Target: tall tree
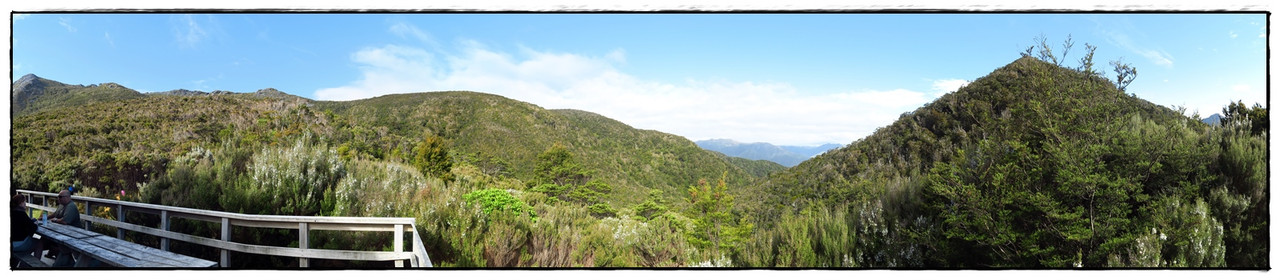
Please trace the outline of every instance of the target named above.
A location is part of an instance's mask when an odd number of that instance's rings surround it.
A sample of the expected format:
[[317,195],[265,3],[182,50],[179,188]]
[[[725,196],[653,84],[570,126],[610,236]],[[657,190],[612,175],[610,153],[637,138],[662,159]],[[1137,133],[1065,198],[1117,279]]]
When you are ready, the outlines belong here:
[[538,155],[538,161],[535,166],[534,180],[528,183],[532,191],[543,193],[557,201],[565,201],[584,205],[593,216],[600,217],[614,216],[617,212],[611,205],[606,202],[606,197],[614,190],[612,186],[600,180],[592,178],[591,171],[578,164],[574,159],[573,155],[563,145],[556,143],[542,153]]
[[453,181],[453,174],[450,172],[452,167],[452,159],[448,153],[444,139],[433,135],[428,135],[414,147],[411,162],[425,176],[436,177],[448,182]]
[[713,257],[720,257],[721,253],[729,251],[737,247],[750,233],[754,227],[745,217],[736,221],[731,211],[734,204],[734,197],[727,193],[728,188],[726,183],[727,171],[721,177],[715,185],[710,185],[704,180],[700,180],[697,186],[691,186],[687,188],[690,213],[695,217],[693,229],[690,233],[689,242],[702,249],[710,249]]
[[1098,74],[1093,68],[1094,64],[1093,61],[1093,57],[1097,48],[1098,47],[1085,42],[1086,54],[1080,58],[1080,67],[1076,70],[1092,75]]
[[1261,135],[1269,129],[1268,109],[1264,107],[1260,104],[1256,103],[1251,107],[1246,107],[1246,105],[1240,101],[1230,103],[1223,111],[1223,117],[1221,123],[1229,125],[1248,125],[1250,131],[1252,135]]
[[1123,56],[1119,60],[1111,61],[1111,64],[1114,68],[1114,72],[1116,73],[1116,84],[1118,89],[1123,92],[1127,87],[1137,77],[1137,69],[1130,64],[1123,62]]

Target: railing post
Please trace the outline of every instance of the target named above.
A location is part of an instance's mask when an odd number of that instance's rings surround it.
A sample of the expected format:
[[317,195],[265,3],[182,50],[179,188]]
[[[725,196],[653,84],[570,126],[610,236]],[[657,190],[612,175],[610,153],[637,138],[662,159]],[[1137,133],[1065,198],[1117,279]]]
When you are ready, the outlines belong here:
[[[161,210],[160,216],[161,220],[161,225],[160,223],[161,230],[168,232],[169,230],[169,219],[167,210]],[[161,237],[160,244],[161,250],[165,251],[169,251],[169,239],[165,237]]]
[[[34,210],[30,207],[27,207],[27,216],[39,219],[39,217],[33,217]],[[23,194],[27,202],[30,203],[34,204],[34,201],[32,196],[24,193],[25,194]]]
[[[230,235],[231,231],[229,218],[223,217],[221,220],[221,240],[225,242],[230,242]],[[229,267],[230,258],[228,249],[221,249],[221,256],[220,263],[223,268]]]
[[[394,230],[393,252],[403,252],[403,240],[404,224],[397,224],[394,226]],[[404,267],[404,260],[397,260],[394,267]]]
[[[87,215],[92,216],[92,210],[90,201],[86,200],[84,200],[85,209],[83,213],[83,214]],[[82,222],[81,223],[85,230],[91,230],[91,226],[92,222],[82,219],[81,218]],[[75,210],[79,211],[78,209]]]
[[[120,204],[116,204],[117,216],[117,220],[123,223],[125,222],[125,215],[124,206]],[[124,229],[117,227],[117,238],[122,240],[126,239],[124,237]]]
[[[308,249],[309,245],[309,228],[308,224],[304,222],[299,222],[299,249]],[[309,259],[304,257],[299,259],[299,266],[304,268],[309,267]]]

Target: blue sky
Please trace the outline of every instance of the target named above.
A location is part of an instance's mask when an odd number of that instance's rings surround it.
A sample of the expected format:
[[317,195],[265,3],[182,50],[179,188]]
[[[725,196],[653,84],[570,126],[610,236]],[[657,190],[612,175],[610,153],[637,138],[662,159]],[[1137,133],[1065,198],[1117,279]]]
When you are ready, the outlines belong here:
[[1042,33],[1058,48],[1069,33],[1076,43],[1065,64],[1074,66],[1086,43],[1096,45],[1095,68],[1113,78],[1108,61],[1122,58],[1138,68],[1139,75],[1128,91],[1162,106],[1184,106],[1205,116],[1219,111],[1229,100],[1266,103],[1266,19],[1264,14],[15,14],[12,23],[12,80],[29,73],[71,84],[114,82],[144,92],[176,89],[250,91],[269,87],[316,100],[352,100],[392,93],[452,90],[470,90],[497,94],[552,109],[571,108],[599,113],[642,129],[655,129],[697,140],[720,138],[790,145],[845,144],[865,136],[931,100],[1012,61]]

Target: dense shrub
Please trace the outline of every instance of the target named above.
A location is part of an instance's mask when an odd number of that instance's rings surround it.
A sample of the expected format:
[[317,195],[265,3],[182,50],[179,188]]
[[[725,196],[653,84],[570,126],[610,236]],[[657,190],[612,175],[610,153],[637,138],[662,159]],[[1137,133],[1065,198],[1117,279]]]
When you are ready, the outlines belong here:
[[347,173],[347,164],[331,149],[324,143],[313,144],[309,136],[297,140],[290,146],[283,148],[267,147],[255,155],[248,166],[247,175],[250,181],[233,189],[224,189],[221,202],[226,210],[241,213],[287,215],[301,215],[306,216],[332,212],[335,205],[334,189]]

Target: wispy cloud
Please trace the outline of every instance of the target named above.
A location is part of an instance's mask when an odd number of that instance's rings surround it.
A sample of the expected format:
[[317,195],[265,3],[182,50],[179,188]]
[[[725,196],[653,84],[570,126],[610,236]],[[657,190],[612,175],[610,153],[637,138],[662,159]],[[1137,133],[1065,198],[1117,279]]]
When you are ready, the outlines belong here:
[[1234,39],[1238,37],[1238,35],[1237,33],[1233,31],[1229,31],[1228,35],[1229,35],[1230,38]]
[[1166,52],[1161,50],[1154,50],[1149,49],[1145,50],[1133,50],[1149,60],[1154,64],[1163,66],[1168,67],[1172,67],[1173,63],[1172,56]]
[[1135,42],[1124,30],[1129,30],[1133,29],[1132,25],[1127,22],[1120,22],[1113,24],[1105,24],[1094,17],[1094,21],[1099,32],[1105,35],[1107,41],[1112,44],[1122,47],[1124,49],[1137,54],[1147,59],[1154,64],[1167,67],[1173,67],[1174,61],[1172,55],[1158,48],[1151,48]]
[[411,38],[427,44],[433,44],[434,42],[431,36],[427,33],[414,26],[404,22],[399,22],[390,26],[390,32],[402,38],[408,39]]
[[28,14],[13,14],[13,20],[16,21],[24,19],[28,17],[30,15]]
[[202,26],[202,25],[195,20],[192,15],[182,15],[174,18],[172,29],[174,33],[175,40],[182,48],[195,48],[200,43],[208,39],[210,35]]
[[[619,49],[597,56],[536,50],[521,46],[515,54],[496,51],[476,42],[464,41],[457,55],[444,55],[413,46],[393,45],[366,48],[352,54],[350,59],[359,66],[361,77],[344,86],[317,90],[313,95],[319,100],[354,100],[395,93],[454,90],[470,90],[497,94],[549,108],[571,108],[592,111],[643,129],[655,129],[684,136],[693,139],[728,138],[751,142],[761,141],[779,144],[806,145],[825,143],[849,143],[893,121],[903,112],[912,110],[944,93],[953,91],[968,82],[961,80],[947,79],[930,80],[933,92],[922,92],[903,89],[869,89],[819,94],[802,93],[790,84],[691,79],[681,83],[651,81],[622,72],[617,67],[626,61],[626,51]],[[413,28],[406,26],[392,31],[414,36]]]
[[104,32],[104,35],[105,39],[109,44],[112,48],[115,48],[114,40],[112,38],[109,32]]
[[71,24],[71,19],[63,17],[59,17],[58,23],[65,28],[70,32],[76,32],[77,28],[72,25]]

